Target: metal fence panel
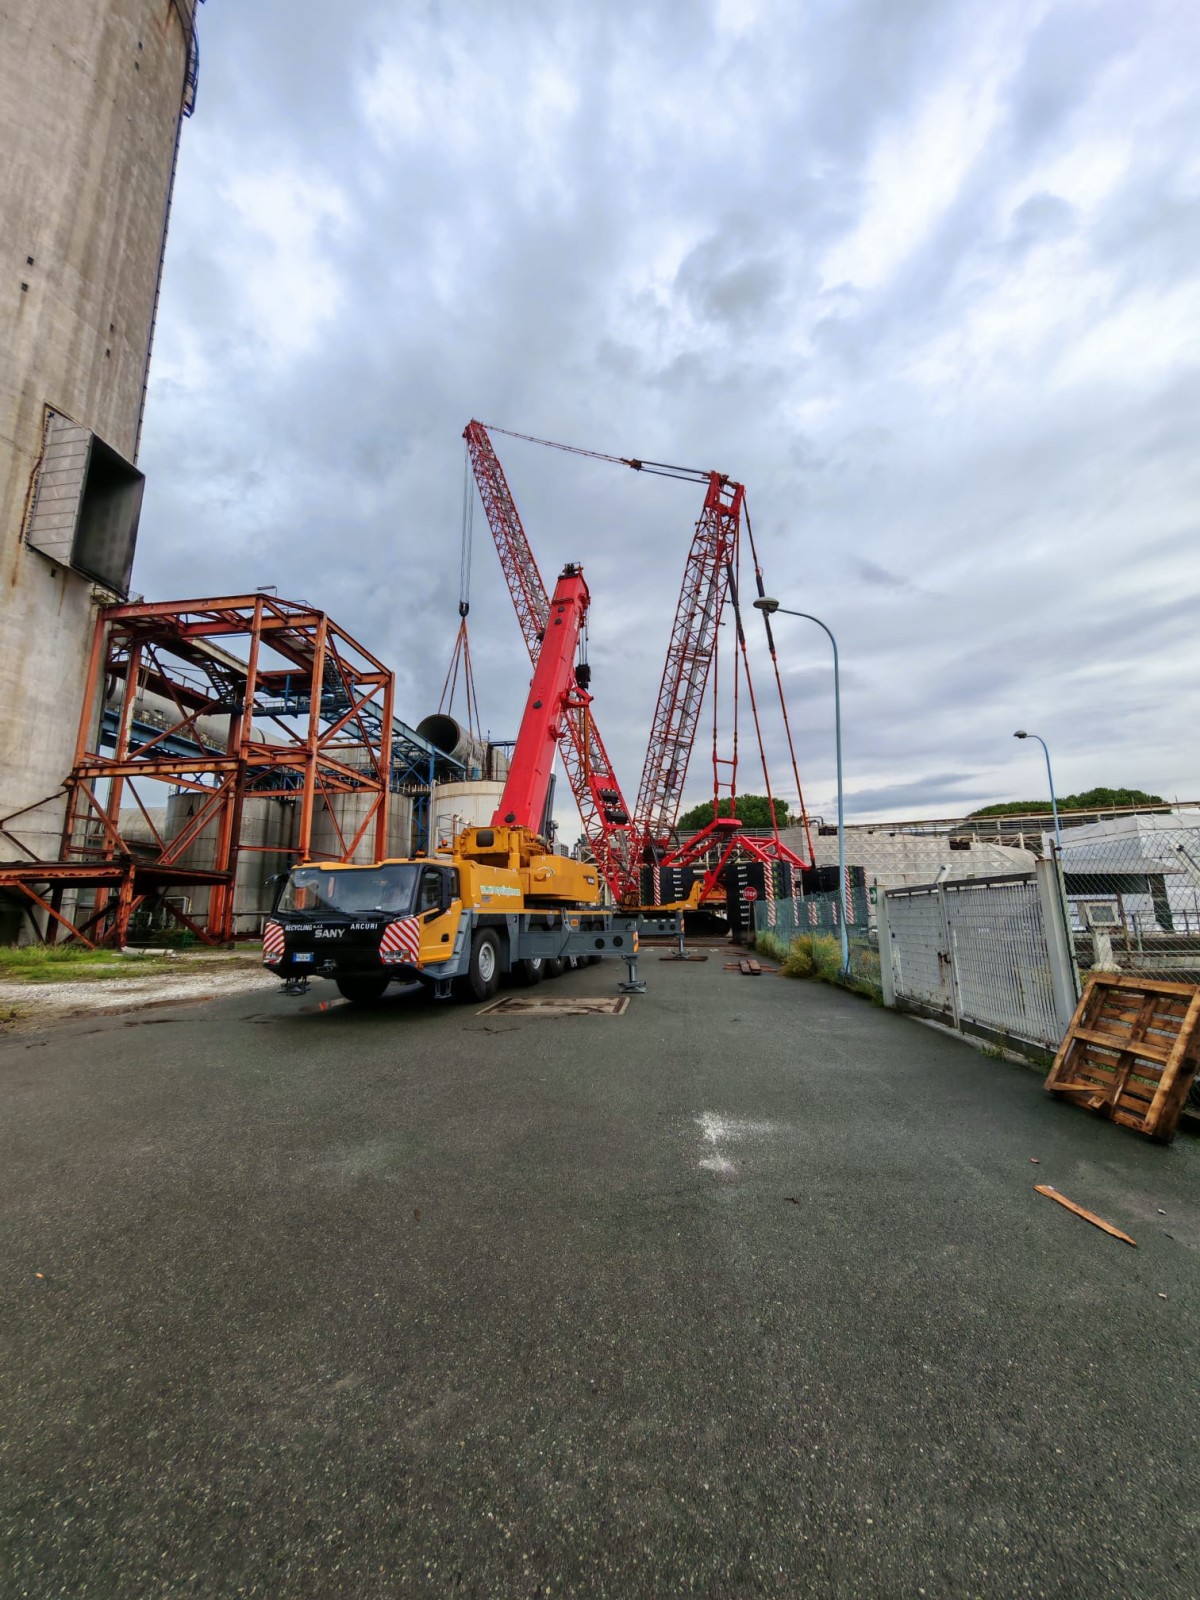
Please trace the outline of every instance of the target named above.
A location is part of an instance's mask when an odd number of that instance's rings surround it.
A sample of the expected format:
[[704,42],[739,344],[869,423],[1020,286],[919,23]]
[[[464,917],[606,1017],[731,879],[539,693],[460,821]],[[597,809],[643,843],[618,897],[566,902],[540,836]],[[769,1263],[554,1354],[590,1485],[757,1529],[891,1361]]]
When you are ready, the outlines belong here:
[[1056,1013],[1048,949],[1036,883],[1032,880],[974,885],[968,880],[946,884],[943,889],[954,981],[960,1016],[971,1021],[1024,1040],[1057,1046],[1060,1029]]
[[888,891],[886,899],[889,945],[895,998],[932,1010],[957,1027],[973,1025],[1036,1045],[1056,1047],[1062,1024],[1057,1012],[1050,955],[1037,883],[1032,876],[1021,875],[996,879],[952,880],[937,885]]
[[891,891],[888,895],[888,921],[895,989],[898,998],[907,998],[936,1009],[953,1019],[954,1005],[941,904],[937,888],[926,887],[907,891]]

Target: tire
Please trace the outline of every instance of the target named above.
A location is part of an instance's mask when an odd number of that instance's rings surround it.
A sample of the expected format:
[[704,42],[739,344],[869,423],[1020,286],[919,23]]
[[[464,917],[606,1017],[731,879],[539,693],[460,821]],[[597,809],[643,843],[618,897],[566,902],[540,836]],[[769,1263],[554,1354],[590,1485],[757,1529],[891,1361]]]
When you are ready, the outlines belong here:
[[564,970],[564,962],[562,958],[551,958],[543,961],[542,966],[542,974],[545,979],[552,979],[560,977]]
[[494,933],[485,929],[475,933],[472,939],[468,971],[464,978],[459,980],[460,986],[459,992],[463,998],[483,1001],[491,998],[498,988],[500,975],[500,960],[498,940]]
[[517,982],[522,985],[528,987],[534,986],[542,980],[544,963],[542,958],[526,958],[517,962],[513,968],[513,974]]
[[603,959],[602,955],[597,953],[595,954],[591,954],[586,958],[587,962],[587,965],[592,966],[598,965]]
[[336,987],[344,998],[353,1004],[364,1005],[372,1004],[381,999],[390,981],[386,975],[366,975],[336,978]]

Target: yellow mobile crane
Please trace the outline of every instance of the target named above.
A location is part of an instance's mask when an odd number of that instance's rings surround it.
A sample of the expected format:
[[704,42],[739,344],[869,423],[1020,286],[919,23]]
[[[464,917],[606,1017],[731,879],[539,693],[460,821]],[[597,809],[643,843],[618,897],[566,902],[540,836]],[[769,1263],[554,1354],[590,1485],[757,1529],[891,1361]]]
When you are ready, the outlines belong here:
[[490,998],[504,972],[535,982],[545,961],[616,954],[630,963],[630,984],[636,988],[637,918],[603,909],[596,865],[559,855],[536,830],[544,811],[562,718],[590,706],[586,668],[576,666],[575,657],[590,598],[581,567],[569,563],[558,580],[503,794],[490,825],[467,828],[459,835],[449,856],[388,860],[367,867],[313,862],[292,868],[263,934],[263,963],[288,981],[314,976],[332,979],[344,997],[359,1004],[378,1000],[391,982],[423,981],[439,997]]

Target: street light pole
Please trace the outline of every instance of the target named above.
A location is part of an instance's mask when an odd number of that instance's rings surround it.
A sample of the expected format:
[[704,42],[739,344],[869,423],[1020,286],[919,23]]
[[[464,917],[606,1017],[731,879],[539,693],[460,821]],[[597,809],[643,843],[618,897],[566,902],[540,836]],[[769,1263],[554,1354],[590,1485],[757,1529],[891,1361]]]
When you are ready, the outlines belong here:
[[777,612],[813,621],[825,632],[832,646],[834,679],[838,846],[839,894],[839,926],[841,950],[841,976],[850,977],[850,959],[847,920],[843,774],[842,757],[839,654],[836,638],[830,628],[819,617],[782,607],[777,599],[761,596],[752,603],[769,617]]
[[1056,843],[1057,847],[1061,852],[1062,844],[1062,838],[1049,753],[1046,743],[1039,735],[1021,729],[1014,733],[1015,738],[1023,740],[1030,737],[1035,738],[1042,746],[1044,752],[1050,792]]

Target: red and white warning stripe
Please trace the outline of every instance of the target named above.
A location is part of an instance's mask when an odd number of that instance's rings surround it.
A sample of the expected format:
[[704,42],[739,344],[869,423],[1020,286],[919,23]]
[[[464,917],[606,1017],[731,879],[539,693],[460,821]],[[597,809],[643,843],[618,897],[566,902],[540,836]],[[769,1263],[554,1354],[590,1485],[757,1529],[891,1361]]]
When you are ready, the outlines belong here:
[[407,917],[391,923],[384,929],[379,950],[381,961],[387,964],[418,964],[420,940],[420,920],[415,917]]
[[285,942],[283,928],[278,922],[268,921],[263,928],[262,940],[264,964],[273,965],[281,963],[285,950]]

